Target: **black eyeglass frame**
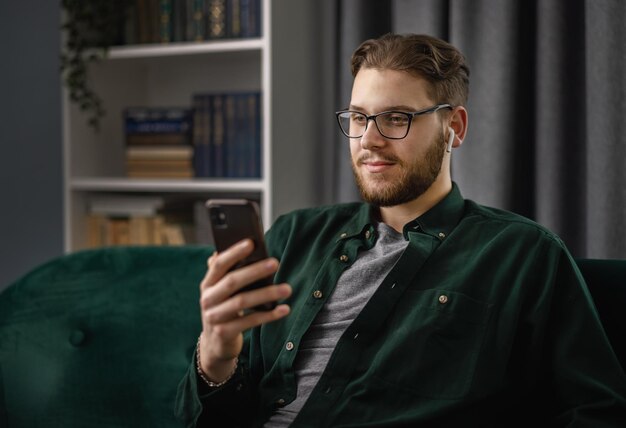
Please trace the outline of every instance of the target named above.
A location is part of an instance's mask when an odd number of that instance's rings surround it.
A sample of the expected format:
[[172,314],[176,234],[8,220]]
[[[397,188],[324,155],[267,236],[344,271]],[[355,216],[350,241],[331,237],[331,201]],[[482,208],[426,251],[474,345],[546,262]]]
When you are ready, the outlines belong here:
[[[341,131],[347,138],[361,138],[366,131],[370,120],[373,120],[378,131],[382,136],[388,139],[405,139],[410,130],[411,124],[414,118],[421,115],[434,113],[442,109],[455,109],[451,104],[438,104],[415,112],[393,111],[395,110],[381,112],[373,115],[367,115],[361,112],[353,110],[343,110],[335,112],[336,118]],[[376,119],[380,116],[389,113],[403,114],[407,116],[408,124],[405,135],[401,137],[390,137],[386,135],[381,131]],[[339,116],[346,113],[356,113],[362,115],[366,118],[366,123],[362,134],[358,136],[351,136],[346,133],[341,125],[341,118]]]

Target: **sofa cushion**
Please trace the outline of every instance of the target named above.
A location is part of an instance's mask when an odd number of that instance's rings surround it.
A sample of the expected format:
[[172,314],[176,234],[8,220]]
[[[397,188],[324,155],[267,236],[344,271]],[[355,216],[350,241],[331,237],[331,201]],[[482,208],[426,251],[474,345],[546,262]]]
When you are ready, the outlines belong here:
[[626,314],[624,309],[626,305],[626,260],[608,259],[577,259],[576,262],[588,286],[599,314],[602,324],[622,367],[626,372]]
[[2,378],[0,398],[7,425],[13,427],[124,427],[171,427],[180,425],[172,413],[177,385],[187,370],[197,336],[201,329],[198,304],[198,285],[206,270],[206,260],[212,249],[199,247],[117,247],[81,252],[56,259],[31,272],[0,294],[0,371]]

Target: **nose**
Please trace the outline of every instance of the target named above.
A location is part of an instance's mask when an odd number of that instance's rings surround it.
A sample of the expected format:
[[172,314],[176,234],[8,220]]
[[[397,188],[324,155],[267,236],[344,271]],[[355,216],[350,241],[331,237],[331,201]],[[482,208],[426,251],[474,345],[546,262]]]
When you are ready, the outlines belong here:
[[373,118],[368,118],[368,125],[363,135],[360,140],[360,144],[363,149],[374,150],[382,146],[386,143],[386,139],[383,137],[379,131],[375,121]]

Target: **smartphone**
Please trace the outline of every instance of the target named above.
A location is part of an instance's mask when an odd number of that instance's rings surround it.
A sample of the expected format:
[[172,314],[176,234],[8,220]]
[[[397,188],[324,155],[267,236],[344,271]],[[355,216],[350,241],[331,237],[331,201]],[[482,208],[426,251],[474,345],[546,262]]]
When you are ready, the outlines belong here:
[[[267,258],[268,256],[264,240],[264,233],[258,203],[245,199],[210,199],[206,202],[214,244],[218,252],[223,251],[240,241],[247,238],[252,240],[254,244],[254,250],[249,256],[234,266],[231,270],[239,268]],[[263,287],[273,283],[273,276],[271,275],[242,288],[239,292],[251,290]],[[252,308],[256,310],[271,310],[276,306],[276,302],[271,302]]]

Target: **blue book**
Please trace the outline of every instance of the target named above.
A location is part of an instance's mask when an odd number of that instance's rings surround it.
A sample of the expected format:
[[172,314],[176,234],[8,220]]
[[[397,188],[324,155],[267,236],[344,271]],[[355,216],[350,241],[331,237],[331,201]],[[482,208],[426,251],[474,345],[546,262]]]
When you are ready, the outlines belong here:
[[249,167],[250,159],[250,154],[247,148],[250,137],[249,132],[247,127],[248,123],[247,119],[248,115],[247,99],[249,95],[246,93],[238,93],[236,100],[236,128],[237,132],[235,140],[235,145],[237,156],[235,168],[235,177],[249,177],[250,175]]
[[208,146],[204,144],[204,137],[203,139],[206,115],[203,102],[203,96],[199,95],[194,95],[192,100],[193,114],[193,120],[194,124],[193,129],[193,136],[192,138],[194,150],[193,164],[196,177],[208,177],[208,170],[205,158]]
[[191,144],[192,121],[193,122],[191,109],[174,107],[168,108],[140,107],[129,107],[123,110],[124,133],[127,145],[186,145]]
[[238,160],[237,139],[238,134],[237,123],[236,101],[237,95],[233,93],[224,94],[224,116],[225,122],[224,145],[224,158],[225,162],[224,177],[237,177],[236,166]]
[[248,97],[248,128],[250,135],[248,142],[252,145],[250,167],[250,176],[256,178],[261,178],[262,170],[262,129],[261,92],[255,92]]
[[212,109],[213,125],[212,129],[211,150],[211,160],[212,172],[211,176],[216,177],[225,177],[225,133],[226,127],[224,95],[222,94],[215,94],[213,97]]

